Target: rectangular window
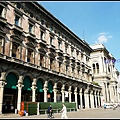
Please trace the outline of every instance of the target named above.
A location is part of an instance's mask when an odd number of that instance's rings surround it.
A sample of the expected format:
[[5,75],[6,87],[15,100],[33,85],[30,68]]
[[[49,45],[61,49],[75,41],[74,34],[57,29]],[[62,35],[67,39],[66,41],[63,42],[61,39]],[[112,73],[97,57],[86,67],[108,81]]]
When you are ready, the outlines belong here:
[[62,42],[58,42],[58,49],[60,49],[61,43]]
[[51,36],[50,38],[50,45],[52,45],[52,42],[53,38]]
[[68,73],[68,66],[66,66],[66,76]]
[[73,56],[73,50],[71,50],[71,56]]
[[69,47],[65,46],[65,53],[67,53],[67,48]]
[[32,32],[33,26],[34,25],[29,24],[29,32],[32,33],[33,31]]
[[41,30],[40,38],[43,39],[43,36],[44,32],[42,31]]
[[2,16],[3,7],[1,5],[0,8],[0,16]]
[[19,3],[18,2],[16,6],[19,10],[21,8],[21,4]]
[[21,19],[17,16],[15,16],[15,25],[19,26],[19,19]]

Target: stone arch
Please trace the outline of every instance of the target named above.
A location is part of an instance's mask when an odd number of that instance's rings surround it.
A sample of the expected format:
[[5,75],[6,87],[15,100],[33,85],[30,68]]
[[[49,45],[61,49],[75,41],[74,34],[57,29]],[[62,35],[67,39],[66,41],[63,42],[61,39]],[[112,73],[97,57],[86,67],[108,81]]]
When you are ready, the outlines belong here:
[[75,102],[75,96],[74,91],[75,89],[75,85],[72,85],[71,88],[71,93],[72,91],[71,96],[71,102]]
[[36,82],[36,88],[37,86],[36,93],[36,102],[44,102],[44,93],[43,89],[44,85],[44,79],[40,77],[39,77]]
[[51,78],[48,82],[48,88],[47,92],[48,98],[48,102],[54,102],[54,94],[53,89],[54,83],[52,79]]
[[82,87],[82,106],[83,104],[82,108],[85,109],[85,96],[84,95],[85,89],[86,88]]
[[[18,98],[17,93],[17,86],[16,86],[18,82],[19,77],[17,72],[15,70],[11,70],[7,72],[6,77],[6,83],[7,83],[4,88],[3,103],[3,109],[2,107],[3,114],[5,112],[9,113],[10,112],[14,112],[14,111],[17,107],[17,96]],[[7,110],[4,109],[5,106],[7,106]],[[13,108],[11,111],[11,106],[13,106]]]
[[69,84],[65,84],[65,102],[69,102],[69,93],[68,95]]
[[57,84],[57,91],[56,98],[57,102],[61,102],[62,100],[62,95],[61,91],[62,85],[63,85],[61,81],[58,81]]
[[23,85],[24,85],[22,88],[22,99],[20,100],[25,101],[32,101],[32,88],[31,90],[33,80],[32,77],[33,79],[32,75],[28,74],[27,73],[24,77],[23,81]]

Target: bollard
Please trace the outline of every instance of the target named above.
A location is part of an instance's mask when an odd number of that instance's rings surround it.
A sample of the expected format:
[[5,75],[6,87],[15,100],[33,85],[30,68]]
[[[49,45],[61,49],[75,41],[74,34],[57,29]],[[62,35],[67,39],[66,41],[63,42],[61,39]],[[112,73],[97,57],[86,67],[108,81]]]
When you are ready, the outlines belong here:
[[18,112],[17,108],[16,110],[15,108],[15,114],[19,113]]

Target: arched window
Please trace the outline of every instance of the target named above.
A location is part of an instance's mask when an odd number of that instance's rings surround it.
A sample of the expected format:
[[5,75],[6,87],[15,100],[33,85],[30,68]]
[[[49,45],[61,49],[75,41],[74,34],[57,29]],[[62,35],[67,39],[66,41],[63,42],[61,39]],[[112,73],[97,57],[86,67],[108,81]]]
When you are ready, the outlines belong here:
[[97,62],[96,65],[97,73],[99,73],[99,64]]
[[95,64],[91,65],[93,66],[93,73],[95,73]]

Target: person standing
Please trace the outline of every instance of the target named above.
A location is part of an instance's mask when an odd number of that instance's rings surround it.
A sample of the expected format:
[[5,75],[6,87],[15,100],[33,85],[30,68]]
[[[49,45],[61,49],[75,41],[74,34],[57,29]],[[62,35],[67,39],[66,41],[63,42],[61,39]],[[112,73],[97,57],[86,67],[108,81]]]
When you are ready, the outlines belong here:
[[52,117],[52,111],[53,113],[52,109],[53,111],[51,104],[48,108],[47,112],[48,112],[49,117]]
[[63,106],[61,111],[59,112],[62,112],[61,119],[68,119],[67,114],[67,109],[64,103],[61,105]]
[[104,102],[104,109],[106,109],[106,104]]

